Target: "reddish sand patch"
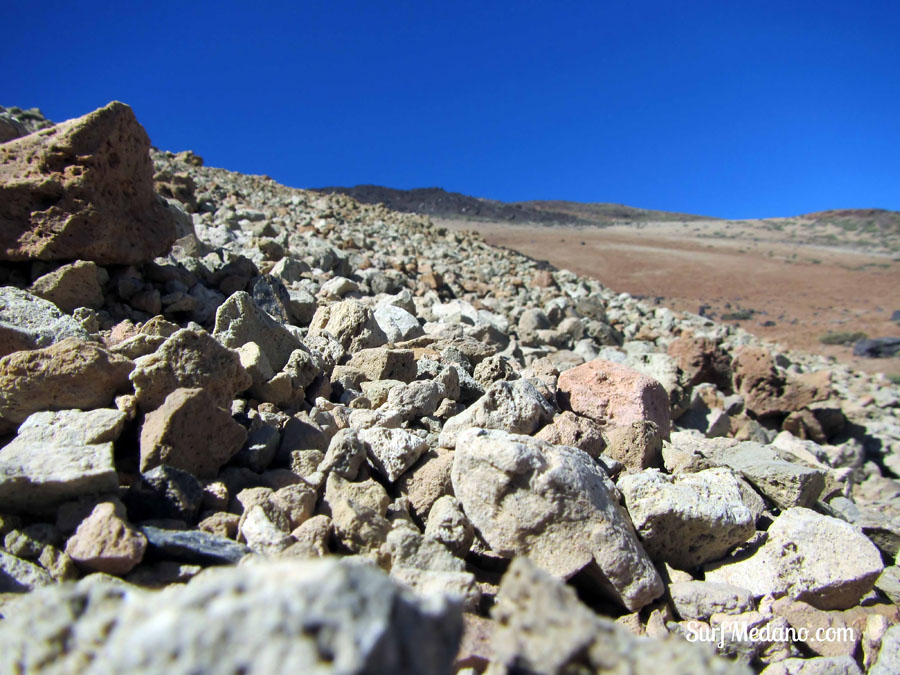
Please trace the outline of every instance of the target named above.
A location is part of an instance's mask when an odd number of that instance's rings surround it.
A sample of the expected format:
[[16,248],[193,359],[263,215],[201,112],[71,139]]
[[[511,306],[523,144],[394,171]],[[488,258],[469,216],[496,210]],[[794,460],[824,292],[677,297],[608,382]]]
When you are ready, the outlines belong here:
[[506,224],[438,221],[442,225],[457,229],[478,229],[489,244],[505,246],[571,271],[598,279],[612,289],[661,300],[661,304],[676,310],[698,312],[703,304],[718,317],[740,309],[756,311],[751,319],[735,322],[760,337],[796,349],[827,355],[866,371],[900,375],[900,359],[865,359],[853,357],[849,347],[823,345],[818,338],[829,332],[864,332],[871,337],[900,336],[900,326],[889,320],[894,310],[900,309],[900,263],[885,257],[804,245],[759,241],[752,229],[712,235],[720,226],[708,223],[702,231],[668,223],[637,228],[624,226],[602,229],[563,227],[513,226]]

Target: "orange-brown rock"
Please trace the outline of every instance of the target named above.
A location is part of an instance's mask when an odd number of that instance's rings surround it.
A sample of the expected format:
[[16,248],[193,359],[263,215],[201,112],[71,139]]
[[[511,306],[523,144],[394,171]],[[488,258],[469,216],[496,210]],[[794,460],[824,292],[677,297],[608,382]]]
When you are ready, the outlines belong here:
[[746,409],[758,417],[763,417],[794,412],[805,408],[814,402],[827,399],[830,395],[830,373],[824,371],[792,377],[780,374],[776,367],[772,355],[763,348],[746,347],[738,353],[733,362],[734,380],[734,389],[744,397]]
[[692,386],[705,382],[716,384],[720,389],[730,389],[731,369],[728,357],[716,344],[713,340],[706,338],[687,337],[683,336],[673,341],[668,348],[668,354],[674,358],[679,368],[684,372],[687,385]]
[[88,260],[103,264],[134,264],[149,261],[168,252],[176,237],[175,219],[154,191],[152,162],[149,155],[150,140],[128,105],[114,102],[87,115],[0,145],[0,260]]
[[124,506],[118,500],[99,503],[91,513],[79,526],[66,545],[66,553],[80,566],[90,571],[102,572],[115,575],[124,575],[133,569],[142,559],[147,546],[146,537],[126,521]]

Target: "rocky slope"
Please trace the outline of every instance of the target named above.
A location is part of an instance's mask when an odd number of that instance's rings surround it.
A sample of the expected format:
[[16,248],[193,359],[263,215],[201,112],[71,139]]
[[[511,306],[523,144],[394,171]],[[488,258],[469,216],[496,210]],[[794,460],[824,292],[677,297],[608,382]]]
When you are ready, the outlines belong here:
[[838,368],[813,355],[778,353],[737,328],[647,305],[592,281],[433,226],[427,218],[279,185],[268,179],[209,168],[193,153],[154,152],[128,106],[113,103],[93,114],[0,144],[2,252],[0,303],[0,517],[0,672],[644,673],[888,673],[900,671],[900,480],[900,391],[886,381]]

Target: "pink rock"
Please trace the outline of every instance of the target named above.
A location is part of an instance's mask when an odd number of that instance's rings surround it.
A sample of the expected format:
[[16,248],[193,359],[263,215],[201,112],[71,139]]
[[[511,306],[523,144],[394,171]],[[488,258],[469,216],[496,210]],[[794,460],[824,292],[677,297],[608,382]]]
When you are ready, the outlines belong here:
[[592,419],[610,428],[624,426],[645,420],[654,421],[665,439],[669,438],[670,420],[668,396],[662,385],[657,381],[620,364],[602,359],[597,359],[560,373],[558,383],[557,400],[562,408]]
[[83,520],[67,543],[66,552],[81,568],[116,575],[123,575],[130,572],[142,559],[148,543],[145,536],[126,521],[124,506],[118,501],[109,501],[98,504],[87,518]]

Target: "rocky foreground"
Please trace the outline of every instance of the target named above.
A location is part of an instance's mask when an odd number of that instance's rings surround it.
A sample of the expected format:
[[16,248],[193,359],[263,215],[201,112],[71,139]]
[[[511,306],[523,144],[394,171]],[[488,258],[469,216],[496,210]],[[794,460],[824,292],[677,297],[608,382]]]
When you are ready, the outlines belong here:
[[53,127],[35,111],[0,110],[0,434],[0,672],[93,673],[591,673],[900,673],[900,433],[898,388],[810,355],[783,353],[732,327],[644,304],[592,281],[483,244],[474,233],[448,233],[421,217],[208,167],[193,153],[157,153],[128,106],[117,103]]

